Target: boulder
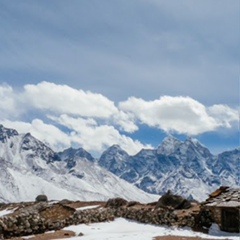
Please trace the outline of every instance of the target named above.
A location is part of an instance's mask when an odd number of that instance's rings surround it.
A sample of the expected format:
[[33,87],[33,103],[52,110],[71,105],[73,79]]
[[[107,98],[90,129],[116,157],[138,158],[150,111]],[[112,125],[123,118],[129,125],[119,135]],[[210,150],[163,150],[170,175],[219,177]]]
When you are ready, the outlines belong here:
[[165,208],[182,209],[187,209],[191,207],[191,202],[186,199],[185,199],[182,197],[177,195],[173,195],[170,190],[166,194],[161,197],[157,203],[155,208]]
[[43,194],[42,195],[38,195],[35,199],[36,202],[47,202],[48,200],[47,196]]

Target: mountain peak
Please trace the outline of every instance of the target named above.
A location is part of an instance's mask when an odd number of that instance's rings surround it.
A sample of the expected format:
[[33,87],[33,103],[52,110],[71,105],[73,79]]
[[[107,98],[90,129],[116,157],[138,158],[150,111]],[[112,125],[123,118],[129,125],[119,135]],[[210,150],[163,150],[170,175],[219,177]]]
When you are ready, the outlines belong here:
[[121,145],[115,144],[113,144],[113,145],[108,148],[111,149],[117,149],[121,150],[123,149],[119,146]]
[[164,142],[169,143],[179,143],[180,142],[181,144],[181,141],[172,135],[170,133],[168,136],[163,139],[162,143],[166,143]]
[[191,148],[198,152],[205,157],[212,155],[206,146],[205,146],[196,139],[191,137],[190,137],[185,140],[184,144],[187,148],[187,149]]
[[19,135],[17,131],[13,129],[7,128],[5,128],[1,123],[0,126],[0,142],[4,142],[2,143],[6,142],[6,140],[14,136]]
[[92,162],[94,161],[94,159],[91,154],[86,151],[86,150],[81,147],[76,149],[71,147],[67,149],[62,152],[58,153],[58,154],[61,159],[61,160],[68,161],[72,161],[76,158],[84,158]]
[[171,135],[170,135],[163,139],[163,140],[159,147],[157,148],[157,152],[158,154],[169,155],[175,152],[178,147],[182,144],[182,142],[173,136]]
[[113,144],[115,145],[110,146],[103,154],[107,153],[113,155],[119,154],[122,155],[128,155],[128,153],[121,148],[118,144]]
[[186,144],[190,144],[189,143],[196,145],[194,146],[199,146],[199,145],[203,146],[197,139],[192,137],[188,137],[185,141]]

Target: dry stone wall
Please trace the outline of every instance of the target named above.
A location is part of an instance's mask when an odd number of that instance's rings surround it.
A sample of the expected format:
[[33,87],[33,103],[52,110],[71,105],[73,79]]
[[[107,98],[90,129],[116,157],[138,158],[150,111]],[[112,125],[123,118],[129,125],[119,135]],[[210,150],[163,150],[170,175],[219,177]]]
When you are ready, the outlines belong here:
[[[125,206],[117,207],[106,207],[84,210],[76,210],[58,203],[57,204],[49,205],[46,203],[39,203],[10,215],[0,218],[0,235],[2,239],[41,233],[52,230],[58,230],[70,225],[75,225],[85,223],[92,223],[108,221],[113,221],[115,218],[120,217],[133,220],[144,223],[173,226],[177,226],[184,227],[182,226],[194,227],[196,224],[196,216],[189,214],[179,217],[177,211],[172,209],[164,209],[160,208],[156,209],[149,207],[129,207]],[[53,212],[54,217],[49,217],[51,212]],[[58,213],[61,217],[57,219]],[[60,214],[65,211],[65,214]]]

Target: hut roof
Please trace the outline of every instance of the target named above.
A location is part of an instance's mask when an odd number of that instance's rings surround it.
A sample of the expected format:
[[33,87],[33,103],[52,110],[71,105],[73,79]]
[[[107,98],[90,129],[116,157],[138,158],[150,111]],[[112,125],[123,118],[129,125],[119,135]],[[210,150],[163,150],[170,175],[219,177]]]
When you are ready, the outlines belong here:
[[205,201],[204,205],[207,206],[226,207],[240,207],[240,188],[221,187],[217,190],[208,196],[210,197]]

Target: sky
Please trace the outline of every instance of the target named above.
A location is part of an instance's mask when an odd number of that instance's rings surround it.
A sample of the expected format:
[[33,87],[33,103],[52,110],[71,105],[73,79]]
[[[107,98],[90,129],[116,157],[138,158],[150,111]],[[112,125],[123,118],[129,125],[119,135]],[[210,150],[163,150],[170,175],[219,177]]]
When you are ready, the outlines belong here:
[[57,152],[72,146],[76,148],[81,147],[93,154],[98,156],[111,145],[118,144],[131,155],[136,154],[141,148],[156,148],[167,135],[171,134],[183,140],[189,137],[194,137],[209,148],[213,154],[239,147],[240,63],[239,53],[240,33],[240,11],[239,0],[204,0],[200,1],[184,0],[101,0],[50,0],[20,0],[0,0],[0,123],[6,127],[15,128],[20,133],[30,133],[50,146]]

